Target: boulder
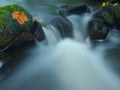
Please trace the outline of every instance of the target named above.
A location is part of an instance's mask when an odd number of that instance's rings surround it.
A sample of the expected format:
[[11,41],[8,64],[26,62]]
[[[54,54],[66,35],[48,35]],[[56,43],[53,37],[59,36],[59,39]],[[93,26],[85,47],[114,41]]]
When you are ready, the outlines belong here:
[[33,20],[31,14],[28,12],[22,7],[16,4],[11,4],[13,5],[9,5],[0,7],[0,49],[3,49],[4,48],[18,38],[19,38],[19,36],[22,32],[27,31],[25,32],[30,32],[31,28],[32,28]]
[[42,28],[42,26],[39,21],[35,20],[37,21],[34,21],[33,26],[31,32],[34,38],[38,40],[38,41],[42,41],[45,40],[45,36],[44,32]]
[[96,18],[101,19],[105,22],[103,23],[107,25],[107,26],[111,26],[114,25],[115,21],[116,21],[114,13],[111,12],[108,7],[106,7],[98,11],[93,14],[93,18]]
[[90,10],[87,5],[83,4],[68,4],[66,5],[62,5],[60,9],[59,8],[58,13],[62,16],[67,16],[75,14],[76,15],[80,15],[87,12],[90,12]]
[[100,40],[100,39],[104,40],[109,32],[109,29],[115,27],[118,29],[120,29],[120,20],[119,22],[120,18],[120,5],[117,3],[113,4],[109,4],[99,10],[94,13],[93,12],[92,18],[88,23],[88,27],[87,27],[89,32],[89,36],[91,40]]
[[[11,45],[16,47],[16,43],[17,44],[21,45],[21,43],[23,44],[27,41],[33,41],[34,39],[35,38],[40,41],[45,39],[45,36],[43,30],[42,32],[42,27],[40,23],[37,20],[33,19],[32,15],[22,7],[20,5],[14,4],[10,4],[12,5],[8,5],[0,7],[0,80],[6,79],[5,78],[11,71],[11,66],[12,66],[10,62],[12,61],[12,57],[9,55],[7,54],[10,54],[11,50],[9,51],[8,49]],[[12,51],[14,51],[13,49],[12,47]]]
[[119,18],[120,20],[120,4],[117,3],[113,4],[112,5],[111,3],[107,5],[99,10],[95,13],[93,15],[94,18],[99,18],[103,19],[105,23],[109,26],[113,26],[116,22],[116,20],[117,22]]
[[60,33],[63,38],[68,37],[73,37],[73,26],[71,22],[66,18],[60,17],[56,17],[50,21],[50,24],[56,28]]
[[109,28],[105,26],[104,21],[103,21],[100,19],[93,19],[89,21],[88,26],[88,34],[91,40],[104,40],[109,32]]
[[115,28],[119,31],[120,31],[120,20],[119,18],[115,24]]
[[103,1],[114,3],[120,3],[120,1],[118,0],[105,0]]

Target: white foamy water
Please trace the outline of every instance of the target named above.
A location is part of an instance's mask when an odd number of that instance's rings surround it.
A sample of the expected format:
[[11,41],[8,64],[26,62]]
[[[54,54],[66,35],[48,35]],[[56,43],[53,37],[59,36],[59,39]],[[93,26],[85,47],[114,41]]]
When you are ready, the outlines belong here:
[[88,34],[87,29],[87,24],[90,19],[91,15],[92,14],[86,13],[82,15],[72,15],[67,18],[72,22],[74,31],[73,30],[74,36],[74,38],[79,41],[82,42],[80,41],[85,41],[85,40],[87,37],[87,32]]
[[41,90],[39,89],[46,90],[119,90],[120,86],[119,78],[104,64],[102,56],[99,52],[94,51],[90,49],[90,46],[84,43],[80,43],[73,40],[67,39],[60,42],[56,45],[50,46],[42,46],[44,45],[39,46],[32,50],[31,51],[28,58],[26,58],[26,62],[23,63],[14,73],[10,78],[3,83],[1,87],[2,89],[0,90],[28,90],[26,89],[33,90]]
[[106,67],[103,60],[102,55],[98,52],[91,51],[88,45],[69,40],[65,40],[58,45],[53,57],[55,61],[54,66],[55,64],[55,69],[57,72],[57,74],[64,84],[70,88],[67,90],[119,90],[120,88],[120,82],[118,78]]
[[51,44],[56,44],[59,40],[60,42],[61,36],[57,29],[51,25],[47,25],[46,27],[43,27],[43,30],[45,34],[47,43],[50,45]]

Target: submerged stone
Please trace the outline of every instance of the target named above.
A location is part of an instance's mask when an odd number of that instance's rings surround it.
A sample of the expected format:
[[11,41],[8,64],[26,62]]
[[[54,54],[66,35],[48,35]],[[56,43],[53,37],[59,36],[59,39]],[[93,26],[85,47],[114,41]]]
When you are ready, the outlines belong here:
[[88,26],[88,34],[91,40],[104,40],[108,34],[109,32],[109,28],[106,27],[104,23],[101,19],[93,19],[89,21]]

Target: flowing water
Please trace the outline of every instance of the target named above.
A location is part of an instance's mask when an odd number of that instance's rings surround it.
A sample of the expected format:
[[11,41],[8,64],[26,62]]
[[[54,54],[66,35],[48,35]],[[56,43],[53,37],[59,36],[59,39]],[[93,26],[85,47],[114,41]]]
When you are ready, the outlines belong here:
[[[115,30],[112,30],[108,36],[108,41],[106,42],[98,42],[94,43],[94,44],[89,41],[89,39],[86,40],[86,30],[87,32],[86,26],[91,16],[91,14],[85,13],[84,15],[78,16],[73,15],[67,18],[71,21],[74,26],[74,37],[73,39],[67,38],[63,40],[60,35],[59,32],[55,31],[53,27],[52,26],[48,27],[43,27],[43,29],[46,35],[46,40],[42,42],[36,42],[36,44],[33,44],[29,43],[26,45],[22,44],[24,45],[18,47],[14,47],[15,51],[11,52],[11,54],[13,58],[13,62],[10,63],[14,66],[14,70],[8,77],[8,78],[1,82],[0,83],[0,90],[120,90],[120,81],[119,77],[120,63],[119,58],[120,60],[120,47],[119,49],[120,43],[120,33]],[[61,4],[66,3],[75,3],[80,1],[78,0],[43,0],[28,0],[30,1],[24,0],[3,0],[0,4],[1,5],[3,5],[11,3],[17,3],[23,6],[24,7],[35,17],[43,18],[46,22],[48,21],[55,16],[57,16],[57,9]]]

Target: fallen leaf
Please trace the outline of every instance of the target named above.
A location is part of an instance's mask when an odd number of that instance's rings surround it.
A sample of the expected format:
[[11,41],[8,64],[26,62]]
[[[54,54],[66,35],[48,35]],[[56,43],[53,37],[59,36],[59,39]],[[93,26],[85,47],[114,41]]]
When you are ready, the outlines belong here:
[[26,15],[25,16],[24,12],[13,11],[15,12],[12,13],[12,17],[17,20],[18,23],[22,25],[23,24],[27,21],[28,21],[28,19]]
[[105,7],[106,5],[106,3],[104,1],[101,6],[101,7]]

